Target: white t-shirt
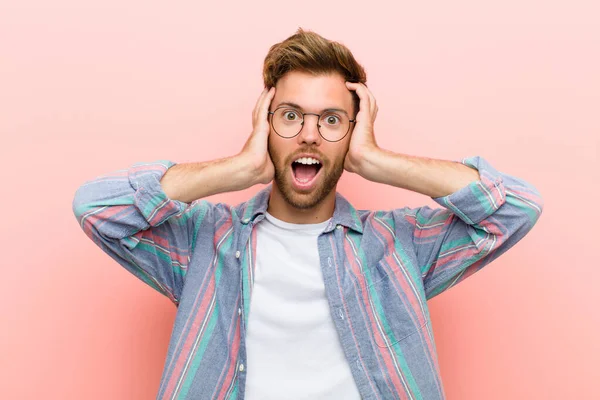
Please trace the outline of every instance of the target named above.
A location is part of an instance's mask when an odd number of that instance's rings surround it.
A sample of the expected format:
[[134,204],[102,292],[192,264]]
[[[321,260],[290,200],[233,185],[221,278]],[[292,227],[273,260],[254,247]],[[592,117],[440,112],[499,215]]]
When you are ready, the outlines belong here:
[[257,225],[257,244],[254,283],[248,319],[246,343],[247,357],[246,399],[252,400],[287,399],[357,399],[361,398],[351,373],[349,365],[343,353],[338,334],[335,328],[326,296],[318,253],[317,238],[330,221],[316,224],[295,224],[284,222],[266,213],[266,218]]

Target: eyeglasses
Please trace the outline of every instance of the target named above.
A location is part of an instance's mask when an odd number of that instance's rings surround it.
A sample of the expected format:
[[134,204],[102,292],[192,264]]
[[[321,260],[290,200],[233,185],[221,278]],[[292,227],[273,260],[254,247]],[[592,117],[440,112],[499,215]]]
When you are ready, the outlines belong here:
[[350,130],[350,123],[357,121],[354,119],[350,119],[346,112],[341,110],[327,111],[321,114],[309,113],[303,113],[297,109],[289,106],[282,106],[269,113],[272,117],[270,122],[272,127],[276,134],[284,138],[292,138],[298,135],[301,131],[304,125],[304,115],[314,115],[318,117],[318,121],[317,125],[319,133],[324,140],[331,142],[336,142],[341,140],[347,135]]

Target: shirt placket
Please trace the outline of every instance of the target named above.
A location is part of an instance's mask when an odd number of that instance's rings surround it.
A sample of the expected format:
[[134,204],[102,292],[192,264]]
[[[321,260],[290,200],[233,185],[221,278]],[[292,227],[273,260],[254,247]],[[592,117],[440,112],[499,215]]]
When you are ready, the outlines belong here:
[[246,367],[247,354],[246,349],[246,330],[250,308],[251,299],[251,295],[253,287],[253,274],[256,261],[256,254],[253,253],[256,248],[256,236],[254,233],[254,226],[265,217],[259,214],[253,221],[245,220],[238,241],[238,249],[235,254],[240,270],[240,278],[241,304],[238,309],[238,314],[240,317],[240,343],[236,367],[236,371],[241,399],[245,391]]
[[344,267],[345,255],[343,247],[344,237],[344,229],[343,225],[338,224],[328,227],[318,239],[319,255],[322,267],[327,296],[335,326],[340,338],[342,347],[354,378],[363,398],[371,398],[370,394],[366,394],[366,373],[360,359],[356,341],[360,339],[351,334],[351,325],[354,317],[353,310],[344,306],[343,295],[345,288],[340,286],[339,282],[344,282],[346,271]]

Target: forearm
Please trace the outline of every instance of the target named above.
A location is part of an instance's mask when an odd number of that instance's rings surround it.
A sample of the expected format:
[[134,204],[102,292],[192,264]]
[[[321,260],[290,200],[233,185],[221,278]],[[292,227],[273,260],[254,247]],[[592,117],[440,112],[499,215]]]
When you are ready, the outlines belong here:
[[204,162],[177,164],[168,169],[160,181],[162,188],[169,199],[190,203],[195,200],[219,193],[243,190],[255,184],[253,178],[254,174],[245,159],[239,155],[216,160]]
[[359,171],[360,175],[369,180],[390,185],[417,192],[435,198],[452,194],[472,182],[481,179],[477,170],[457,162],[405,155],[382,149],[378,149],[366,153],[362,159]]

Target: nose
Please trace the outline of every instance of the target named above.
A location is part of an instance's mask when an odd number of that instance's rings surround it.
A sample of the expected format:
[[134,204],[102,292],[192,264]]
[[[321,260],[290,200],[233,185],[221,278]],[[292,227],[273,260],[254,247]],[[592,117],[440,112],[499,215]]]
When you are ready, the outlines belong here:
[[299,144],[320,144],[321,138],[319,131],[318,132],[319,115],[316,114],[306,113],[303,119],[303,125],[300,133],[298,136],[298,140]]

